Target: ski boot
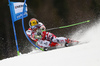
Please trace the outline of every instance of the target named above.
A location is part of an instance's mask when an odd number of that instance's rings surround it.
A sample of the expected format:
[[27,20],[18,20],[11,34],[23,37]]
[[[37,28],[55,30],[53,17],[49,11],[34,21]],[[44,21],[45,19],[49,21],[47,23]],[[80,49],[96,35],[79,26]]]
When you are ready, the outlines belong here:
[[48,51],[48,47],[44,47],[44,51]]
[[66,47],[70,46],[69,45],[69,43],[71,43],[71,41],[68,37],[67,40],[64,41],[66,41],[65,46]]
[[66,47],[70,46],[69,45],[66,41],[65,46]]

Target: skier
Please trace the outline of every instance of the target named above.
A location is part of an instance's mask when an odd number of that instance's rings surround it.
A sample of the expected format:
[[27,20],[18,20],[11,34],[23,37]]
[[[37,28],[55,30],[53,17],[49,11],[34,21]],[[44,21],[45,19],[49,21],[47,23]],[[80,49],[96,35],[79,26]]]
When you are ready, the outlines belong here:
[[53,34],[49,32],[43,31],[40,29],[38,29],[35,34],[35,39],[39,39],[37,42],[38,45],[45,48],[44,49],[46,52],[48,49],[48,47],[54,47],[58,45],[59,44],[64,44],[67,48],[69,45],[69,43],[76,42],[78,41],[74,41],[69,39],[65,37],[57,37]]
[[[68,43],[74,42],[72,40],[69,40],[68,38],[65,37],[56,37],[55,35],[49,32],[46,32],[46,27],[43,25],[44,24],[38,21],[37,19],[34,18],[30,19],[30,21],[29,21],[29,26],[30,26],[29,29],[26,31],[27,34],[33,41],[37,42],[37,45],[38,45],[45,48],[44,49],[46,51],[48,50],[48,47],[52,47],[58,45],[58,44],[65,44],[66,47],[68,47],[69,45]],[[75,42],[75,41],[74,41]],[[77,41],[76,42],[77,42]]]
[[34,39],[35,33],[37,29],[41,29],[42,31],[46,30],[46,27],[42,24],[44,23],[39,22],[36,18],[32,18],[31,20],[30,18],[29,24],[29,28],[26,32],[26,33],[32,40],[37,41],[37,39]]

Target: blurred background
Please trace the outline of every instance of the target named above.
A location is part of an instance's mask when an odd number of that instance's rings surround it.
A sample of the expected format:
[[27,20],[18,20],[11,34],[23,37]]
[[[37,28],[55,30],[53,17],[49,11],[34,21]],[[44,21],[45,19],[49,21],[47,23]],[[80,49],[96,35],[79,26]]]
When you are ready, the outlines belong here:
[[[29,27],[28,23],[31,18],[36,18],[45,25],[47,29],[55,27],[58,27],[68,25],[75,23],[82,22],[82,21],[91,20],[91,22],[89,23],[83,24],[76,26],[68,28],[53,30],[49,32],[56,34],[54,35],[58,36],[62,36],[69,37],[77,31],[82,29],[82,33],[85,29],[87,29],[91,26],[94,25],[95,21],[99,18],[100,12],[100,0],[27,0],[28,10],[28,16],[29,17],[25,18],[25,29],[27,30]],[[14,36],[13,30],[11,17],[10,12],[9,6],[8,5],[8,1],[6,0],[0,0],[0,60],[3,60],[1,59],[12,57],[17,55],[16,51],[16,46]],[[17,36],[19,46],[19,50],[22,54],[27,53],[33,50],[31,48],[33,47],[26,38],[23,32],[22,23],[22,21],[20,20],[18,21],[16,21],[15,24]],[[23,0],[12,0],[10,1],[19,2],[23,2]],[[84,30],[83,29],[84,27]]]

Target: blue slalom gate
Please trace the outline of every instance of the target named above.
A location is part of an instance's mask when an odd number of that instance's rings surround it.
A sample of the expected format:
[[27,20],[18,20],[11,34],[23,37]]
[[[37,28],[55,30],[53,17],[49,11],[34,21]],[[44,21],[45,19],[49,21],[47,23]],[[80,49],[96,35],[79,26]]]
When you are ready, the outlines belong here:
[[20,55],[19,52],[18,44],[17,39],[17,37],[15,27],[14,21],[15,22],[18,20],[22,19],[22,25],[24,33],[29,42],[33,45],[39,49],[43,51],[43,49],[34,44],[27,35],[25,30],[24,23],[24,18],[28,16],[27,9],[26,0],[23,1],[25,2],[12,2],[9,0],[8,0],[11,14],[12,20],[13,29],[15,38],[16,46],[17,50],[17,54]]

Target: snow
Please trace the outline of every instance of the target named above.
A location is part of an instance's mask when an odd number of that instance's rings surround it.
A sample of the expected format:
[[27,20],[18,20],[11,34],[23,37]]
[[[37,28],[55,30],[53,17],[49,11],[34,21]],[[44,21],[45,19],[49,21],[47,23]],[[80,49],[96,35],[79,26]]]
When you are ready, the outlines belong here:
[[96,24],[96,25],[91,27],[90,29],[86,30],[86,32],[82,35],[80,36],[82,37],[78,36],[77,38],[74,36],[76,36],[80,33],[73,34],[75,35],[71,36],[75,38],[80,40],[81,41],[88,41],[88,43],[86,43],[78,45],[65,48],[55,49],[56,50],[46,51],[48,52],[38,50],[36,51],[33,50],[33,52],[27,54],[23,54],[19,56],[14,57],[5,59],[0,61],[0,66],[100,66],[100,40],[99,42],[100,38],[100,24]]

